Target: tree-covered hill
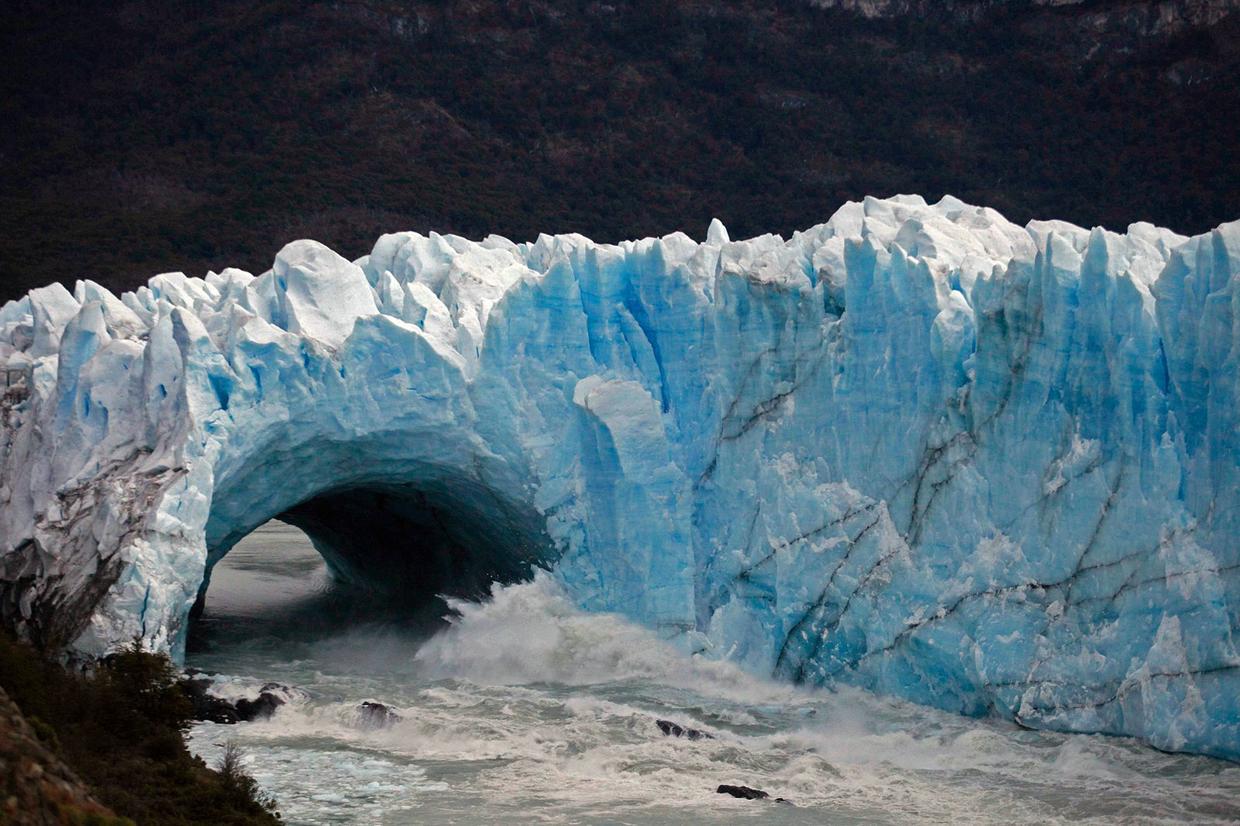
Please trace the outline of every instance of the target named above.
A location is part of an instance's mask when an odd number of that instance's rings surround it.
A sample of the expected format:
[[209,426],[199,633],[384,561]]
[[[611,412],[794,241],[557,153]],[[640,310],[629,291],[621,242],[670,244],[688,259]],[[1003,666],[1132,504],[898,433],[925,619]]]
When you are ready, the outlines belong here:
[[947,194],[996,207],[1015,220],[1049,216],[1118,228],[1145,219],[1193,233],[1240,216],[1240,17],[1141,36],[1081,17],[1098,5],[1041,8],[1013,2],[981,16],[873,20],[796,0],[616,0],[596,2],[449,0],[245,0],[82,2],[7,3],[0,48],[0,301],[48,281],[93,278],[115,288],[131,288],[156,272],[178,269],[197,275],[232,264],[260,273],[285,241],[310,236],[357,257],[384,231],[418,229],[531,239],[539,232],[578,231],[603,241],[685,230],[700,237],[712,215],[722,218],[736,236],[806,227],[825,219],[841,202],[868,194]]

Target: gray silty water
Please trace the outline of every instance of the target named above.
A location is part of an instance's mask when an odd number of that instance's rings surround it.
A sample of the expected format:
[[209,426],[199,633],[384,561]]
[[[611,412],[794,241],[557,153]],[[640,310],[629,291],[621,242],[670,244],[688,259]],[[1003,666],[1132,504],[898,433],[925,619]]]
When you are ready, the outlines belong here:
[[[275,679],[305,692],[267,721],[230,726],[202,723],[192,730],[191,747],[211,762],[228,739],[241,743],[257,780],[277,797],[286,821],[293,824],[666,823],[1126,823],[1235,822],[1240,819],[1240,766],[1200,757],[1167,755],[1119,738],[1030,732],[1002,722],[968,719],[851,690],[811,692],[744,674],[730,665],[676,652],[646,631],[612,617],[575,611],[547,577],[498,589],[488,603],[453,603],[458,614],[447,624],[443,603],[423,606],[416,612],[331,588],[321,561],[300,531],[273,521],[248,537],[216,568],[187,664],[219,673],[238,693]],[[720,783],[748,785],[791,800],[794,805],[732,799],[714,792]],[[357,709],[367,699],[391,705],[402,718],[390,728],[367,727]],[[655,723],[662,718],[708,732],[713,740],[664,737]]]

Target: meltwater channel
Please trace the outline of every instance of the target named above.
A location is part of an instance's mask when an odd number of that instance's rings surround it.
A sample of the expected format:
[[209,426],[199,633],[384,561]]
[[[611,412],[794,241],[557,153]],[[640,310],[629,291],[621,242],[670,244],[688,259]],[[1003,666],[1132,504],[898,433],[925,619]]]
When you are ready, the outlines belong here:
[[[1240,818],[1240,766],[1203,757],[1165,754],[1125,739],[1028,731],[1000,721],[968,719],[850,689],[810,691],[748,675],[725,663],[687,656],[614,616],[581,613],[565,600],[549,577],[496,589],[489,602],[427,605],[418,613],[332,588],[320,557],[297,529],[272,521],[249,536],[217,567],[186,665],[217,673],[220,685],[253,694],[261,683],[277,681],[296,688],[294,699],[267,721],[226,725],[203,723],[191,730],[191,748],[211,763],[230,739],[243,746],[250,772],[277,798],[285,821],[292,824],[673,823],[1134,823],[1233,822]],[[383,702],[401,716],[391,727],[365,726],[358,709],[363,701]],[[792,803],[737,800],[715,792],[723,783],[757,787]],[[706,732],[711,740],[666,737],[655,723],[661,718]]]

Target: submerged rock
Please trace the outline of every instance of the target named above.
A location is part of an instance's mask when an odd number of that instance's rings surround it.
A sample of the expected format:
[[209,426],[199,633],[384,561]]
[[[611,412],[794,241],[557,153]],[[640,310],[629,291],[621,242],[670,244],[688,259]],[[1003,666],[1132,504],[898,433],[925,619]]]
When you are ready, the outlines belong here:
[[268,691],[262,691],[257,699],[251,700],[244,698],[238,700],[235,705],[238,716],[243,721],[251,721],[270,718],[278,707],[283,705],[287,702],[275,694]]
[[224,699],[211,694],[208,690],[213,681],[205,676],[185,680],[181,683],[182,689],[192,704],[194,719],[224,724],[235,723],[239,720],[234,704]]
[[[720,794],[726,794],[736,798],[752,800],[767,800],[771,799],[769,793],[761,790],[741,785],[720,784],[716,791]],[[774,798],[772,802],[790,805],[794,805],[792,802],[784,798]]]
[[368,729],[383,729],[388,728],[401,721],[403,717],[386,704],[370,701],[361,702],[358,708],[360,727]]
[[182,688],[193,705],[195,719],[223,724],[232,724],[270,718],[280,706],[285,705],[296,690],[278,683],[267,683],[261,687],[256,698],[243,697],[233,700],[215,694],[210,691],[215,681],[208,677],[196,676],[182,682]]
[[674,722],[662,719],[657,719],[656,724],[660,731],[666,736],[681,738],[682,737],[690,740],[709,739],[714,739],[714,736],[706,732],[696,729],[684,727]]

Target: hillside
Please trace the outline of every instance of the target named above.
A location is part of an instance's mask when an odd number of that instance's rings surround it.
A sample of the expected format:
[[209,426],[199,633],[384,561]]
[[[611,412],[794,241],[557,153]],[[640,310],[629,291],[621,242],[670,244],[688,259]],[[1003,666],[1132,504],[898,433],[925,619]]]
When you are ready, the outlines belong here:
[[813,6],[847,10],[869,18],[911,15],[961,18],[977,20],[998,10],[1015,10],[1023,13],[1043,7],[1076,7],[1072,11],[1084,12],[1077,17],[1088,19],[1091,26],[1122,29],[1139,34],[1168,34],[1188,26],[1212,25],[1240,6],[1239,0],[808,0]]
[[1150,32],[1081,21],[1098,3],[1045,7],[1014,3],[973,15],[880,19],[795,2],[754,2],[623,0],[607,3],[351,0],[320,2],[214,0],[189,6],[142,0],[113,4],[20,1],[9,5],[0,50],[0,301],[48,281],[91,277],[115,288],[132,287],[156,272],[179,268],[194,275],[231,264],[262,272],[285,241],[312,236],[351,256],[363,255],[384,230],[418,229],[530,239],[540,232],[578,231],[604,241],[684,230],[701,237],[711,216],[721,217],[737,237],[820,223],[844,200],[900,192],[947,193],[998,208],[1016,221],[1046,216],[1120,228],[1142,219],[1194,233],[1236,216],[1240,193],[1240,87],[1240,15]]
[[35,730],[0,687],[0,776],[3,782],[4,800],[0,804],[0,822],[14,826],[29,826],[47,824],[71,824],[84,822],[121,826],[132,821],[119,821],[111,812],[96,801],[76,774],[40,740]]
[[0,633],[0,805],[0,825],[9,826],[190,826],[195,825],[272,826],[280,822],[272,799],[258,790],[245,771],[212,770],[190,753],[182,737],[194,713],[186,681],[179,677],[167,659],[132,647],[112,655],[88,674],[67,670],[25,644]]

